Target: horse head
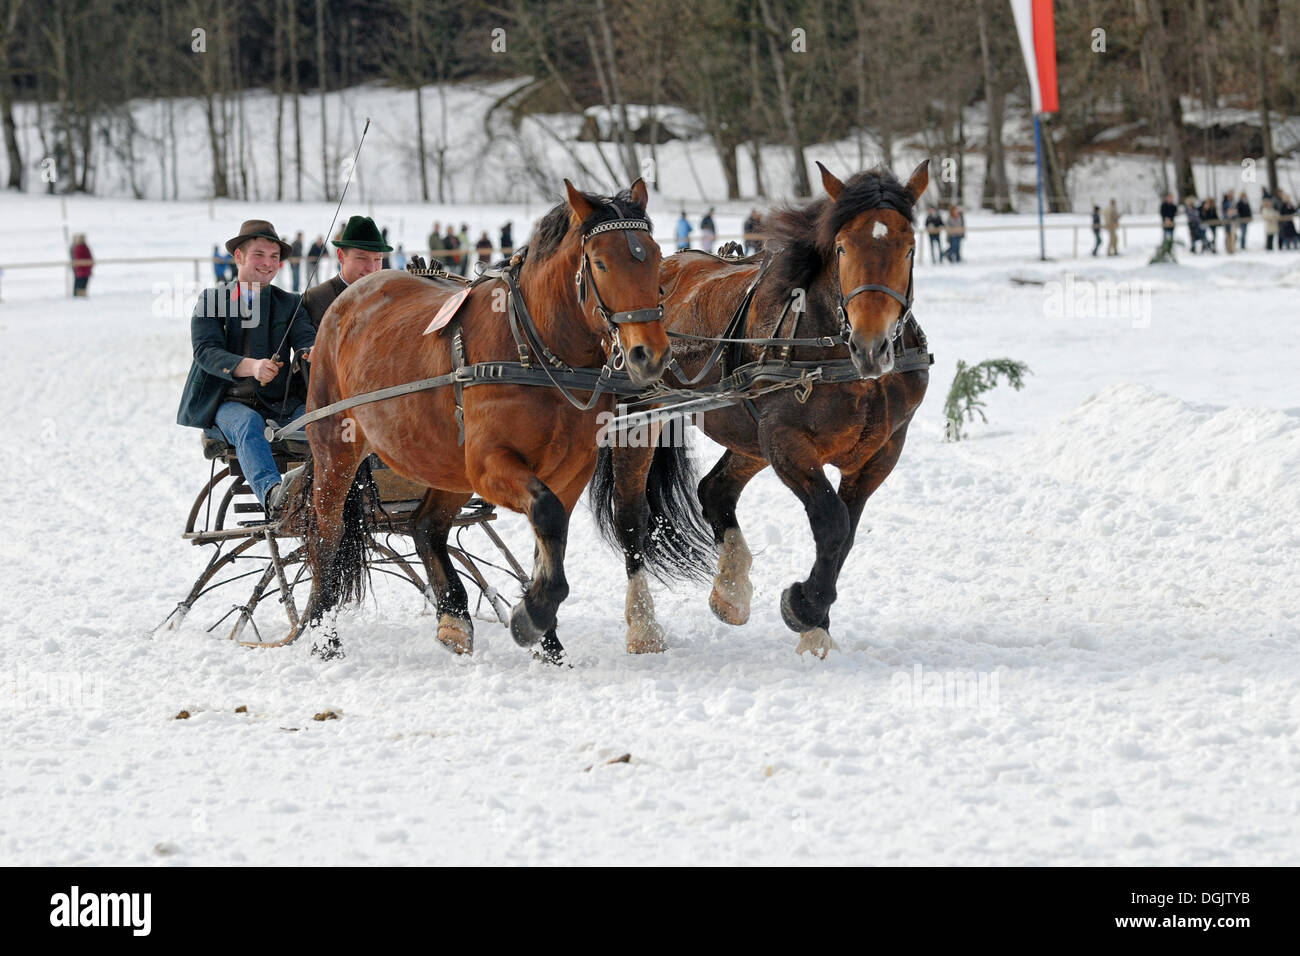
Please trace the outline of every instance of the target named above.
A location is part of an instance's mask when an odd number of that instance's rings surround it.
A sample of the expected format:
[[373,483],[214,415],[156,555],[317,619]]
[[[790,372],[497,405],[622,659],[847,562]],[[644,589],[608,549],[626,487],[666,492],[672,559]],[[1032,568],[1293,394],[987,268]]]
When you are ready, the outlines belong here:
[[892,370],[894,362],[893,345],[899,324],[910,310],[915,243],[912,225],[913,207],[928,185],[928,159],[918,165],[905,186],[882,170],[858,173],[844,184],[818,162],[824,188],[832,201],[821,216],[819,245],[830,250],[835,266],[839,316],[855,367],[864,378],[877,377]]
[[579,191],[565,179],[571,231],[580,236],[581,245],[574,279],[580,308],[588,329],[605,343],[607,358],[618,364],[620,349],[629,375],[636,385],[650,385],[661,377],[671,356],[659,301],[659,271],[662,253],[651,235],[651,226],[645,211],[648,197],[644,181],[638,178],[629,189],[608,201]]

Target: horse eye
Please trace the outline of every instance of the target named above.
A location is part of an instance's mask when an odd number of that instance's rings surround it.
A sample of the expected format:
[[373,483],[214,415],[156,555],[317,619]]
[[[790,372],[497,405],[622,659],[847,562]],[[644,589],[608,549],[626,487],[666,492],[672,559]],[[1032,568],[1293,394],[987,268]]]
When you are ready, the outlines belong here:
[[845,254],[845,249],[841,246],[836,248],[836,254],[841,256]]
[[607,271],[606,267],[604,263],[598,260],[596,263],[596,268],[603,272]]

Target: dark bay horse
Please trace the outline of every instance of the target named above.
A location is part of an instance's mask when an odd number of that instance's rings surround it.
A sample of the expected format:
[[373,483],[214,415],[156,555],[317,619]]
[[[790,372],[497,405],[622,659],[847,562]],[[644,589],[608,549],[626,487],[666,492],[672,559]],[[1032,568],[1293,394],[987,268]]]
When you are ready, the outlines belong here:
[[[851,548],[865,503],[893,469],[901,454],[910,421],[926,392],[929,368],[894,373],[894,350],[922,347],[920,328],[905,322],[914,254],[913,207],[928,185],[928,160],[917,167],[905,185],[881,169],[860,173],[843,183],[819,164],[828,198],[772,213],[765,225],[770,262],[761,275],[758,260],[727,261],[699,252],[682,252],[665,260],[661,273],[666,323],[670,331],[704,338],[675,340],[674,355],[685,375],[692,378],[704,368],[715,338],[723,336],[748,288],[758,278],[746,324],[733,338],[841,336],[846,343],[833,348],[799,346],[788,353],[795,361],[850,357],[861,379],[813,386],[807,394],[791,387],[753,399],[752,411],[739,404],[703,413],[696,423],[727,451],[698,486],[698,501],[718,554],[709,606],[721,620],[737,626],[748,621],[752,592],[748,573],[753,559],[736,520],[737,500],[748,482],[769,464],[803,505],[816,542],[816,557],[808,577],[787,587],[781,598],[782,619],[801,636],[797,649],[823,656],[836,646],[829,633],[829,611],[837,596],[837,577]],[[646,583],[646,569],[662,577],[689,576],[705,556],[689,520],[658,508],[657,460],[668,447],[603,449],[592,491],[592,506],[605,536],[623,549],[628,577],[626,646],[630,652],[657,651],[665,645]],[[744,345],[739,362],[758,360],[762,345]],[[841,472],[838,489],[823,474],[829,463]],[[697,384],[716,383],[722,372],[716,368]],[[789,308],[801,298],[804,312]]]
[[[307,542],[314,589],[303,622],[317,622],[324,611],[363,596],[367,574],[363,501],[370,471],[363,464],[372,452],[398,474],[429,488],[414,519],[414,539],[439,609],[438,640],[457,653],[471,653],[473,631],[465,590],[446,550],[450,524],[473,494],[528,517],[536,538],[535,563],[530,585],[510,616],[514,640],[525,647],[542,639],[549,659],[563,652],[555,633],[557,608],[569,593],[563,566],[570,513],[594,472],[599,415],[613,404],[609,397],[582,411],[553,387],[489,383],[463,388],[464,444],[459,445],[454,387],[438,387],[343,410],[306,426],[313,456],[309,475],[296,492],[299,507],[310,497]],[[579,192],[566,180],[567,197],[542,218],[522,256],[516,283],[538,334],[532,357],[534,367],[546,361],[540,344],[573,369],[600,368],[620,356],[636,386],[658,381],[671,353],[658,310],[660,253],[649,232],[646,188],[641,179],[612,199]],[[474,284],[452,324],[440,334],[422,334],[439,308],[464,286],[383,270],[352,284],[328,310],[315,339],[308,411],[371,391],[448,373],[453,365],[454,326],[461,328],[465,364],[521,359],[502,276]]]

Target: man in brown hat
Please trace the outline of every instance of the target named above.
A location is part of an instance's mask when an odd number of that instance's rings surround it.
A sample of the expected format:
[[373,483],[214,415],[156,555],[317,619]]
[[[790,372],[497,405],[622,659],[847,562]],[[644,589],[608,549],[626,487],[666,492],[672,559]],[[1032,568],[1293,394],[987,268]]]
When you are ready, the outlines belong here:
[[350,218],[334,243],[340,271],[334,277],[307,290],[303,297],[303,306],[312,323],[313,328],[317,328],[327,309],[346,287],[361,278],[382,268],[383,254],[392,251],[372,219],[358,215]]
[[282,480],[263,432],[269,419],[285,425],[305,412],[304,404],[289,389],[291,371],[286,361],[289,347],[308,360],[316,331],[300,307],[300,297],[270,284],[291,250],[270,223],[262,220],[244,221],[239,234],[226,243],[237,269],[235,282],[220,283],[200,294],[190,323],[194,357],[176,418],[180,425],[203,428],[209,437],[222,437],[234,446],[245,479],[270,516],[278,507]]

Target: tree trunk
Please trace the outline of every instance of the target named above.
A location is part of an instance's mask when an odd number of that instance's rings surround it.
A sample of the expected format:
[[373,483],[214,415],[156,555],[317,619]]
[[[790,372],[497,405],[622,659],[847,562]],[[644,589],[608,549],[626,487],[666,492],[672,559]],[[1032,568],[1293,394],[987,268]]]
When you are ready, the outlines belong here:
[[1163,114],[1165,133],[1174,170],[1177,196],[1194,195],[1195,189],[1191,166],[1187,153],[1186,134],[1177,90],[1170,85],[1163,61],[1168,51],[1162,8],[1159,0],[1133,0],[1140,41],[1141,56],[1153,87],[1152,93],[1158,112]]
[[793,184],[794,192],[797,197],[811,197],[811,190],[802,140],[796,117],[780,44],[777,39],[780,34],[771,11],[770,0],[759,0],[759,7],[766,30],[768,46],[778,90],[778,98],[788,141],[792,151],[794,167]]
[[295,200],[302,202],[302,180],[303,176],[302,143],[299,78],[299,63],[297,45],[298,22],[297,17],[297,4],[292,0],[286,0],[286,26],[288,33],[289,80],[293,105],[294,125]]
[[596,0],[597,13],[604,41],[606,64],[610,88],[613,98],[611,102],[618,120],[619,131],[623,148],[624,164],[629,184],[639,176],[639,165],[628,118],[627,108],[621,92],[618,73],[618,61],[604,0]]
[[419,65],[420,35],[419,11],[420,7],[419,0],[410,0],[409,11],[410,52],[411,58],[410,77],[414,90],[417,125],[417,151],[422,201],[429,202],[429,190],[426,153],[424,117]]
[[976,6],[988,121],[988,129],[986,151],[986,173],[984,191],[987,206],[997,212],[1013,212],[1006,168],[1002,139],[1003,115],[1003,95],[996,82],[990,51],[988,36],[987,0],[976,0]]
[[1255,69],[1259,91],[1261,122],[1261,130],[1270,190],[1277,189],[1277,165],[1276,154],[1273,143],[1270,112],[1271,108],[1270,91],[1265,63],[1265,46],[1267,39],[1264,27],[1262,5],[1261,0],[1247,0],[1250,23],[1248,28],[1253,32],[1254,38],[1253,46],[1255,61]]
[[22,0],[14,0],[7,10],[5,21],[0,26],[0,121],[3,125],[6,154],[9,171],[7,188],[18,190],[22,189],[24,168],[18,141],[12,103],[11,65],[9,49],[16,30],[22,6]]
[[333,183],[328,152],[328,135],[327,131],[326,94],[327,89],[324,20],[324,7],[323,0],[315,0],[316,44],[320,106],[322,181],[323,194],[326,201],[332,201],[334,197]]
[[274,81],[273,87],[276,99],[275,158],[276,165],[275,178],[275,198],[277,202],[283,200],[283,132],[284,92],[282,79],[284,54],[283,43],[284,21],[279,9],[280,3],[276,0],[273,48],[274,47],[273,63]]

